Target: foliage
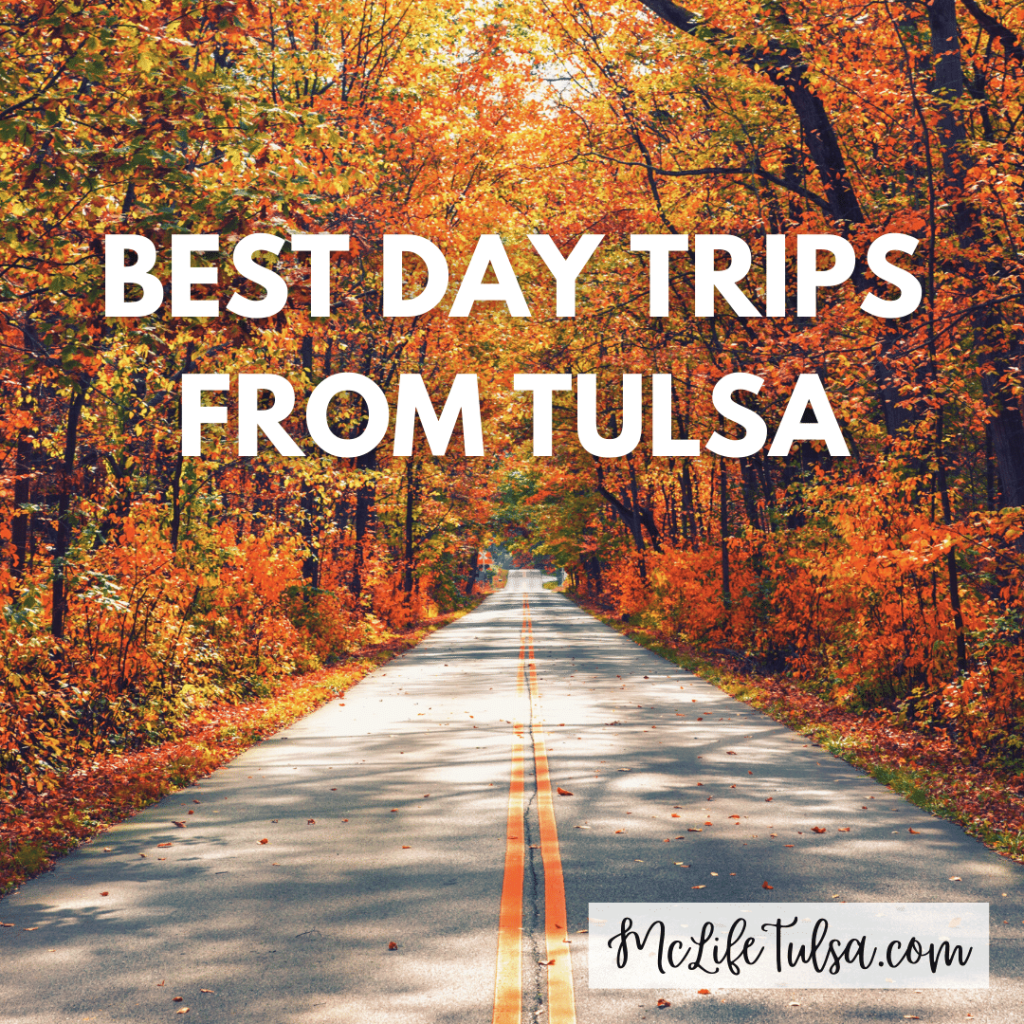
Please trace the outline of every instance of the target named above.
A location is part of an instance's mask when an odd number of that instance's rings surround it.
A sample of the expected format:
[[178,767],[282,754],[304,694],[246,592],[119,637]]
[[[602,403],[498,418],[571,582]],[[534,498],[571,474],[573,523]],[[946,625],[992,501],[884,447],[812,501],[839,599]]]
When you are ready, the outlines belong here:
[[[610,611],[707,650],[728,649],[851,713],[891,712],[976,756],[1017,750],[1024,730],[1024,302],[1021,298],[1023,11],[969,0],[853,7],[839,0],[804,7],[728,0],[699,15],[664,0],[546,0],[527,14],[497,2],[392,5],[378,0],[255,3],[196,0],[0,0],[0,391],[0,644],[0,793],[7,808],[43,793],[81,761],[162,741],[203,707],[265,696],[284,673],[335,663],[435,609],[455,609],[472,597],[479,551],[500,539],[517,562],[564,566],[572,587]],[[233,401],[227,426],[204,426],[204,457],[178,455],[181,374],[275,372],[294,382],[299,411],[316,383],[342,369],[371,376],[393,404],[401,373],[422,373],[437,404],[457,371],[478,374],[488,454],[431,456],[420,436],[410,457],[393,457],[388,441],[360,459],[333,459],[306,443],[296,412],[284,424],[308,448],[305,458],[283,458],[263,439],[257,458],[238,457]],[[597,373],[599,430],[619,433],[622,373],[674,375],[674,436],[706,439],[721,426],[709,399],[715,381],[732,370],[765,378],[755,407],[774,426],[798,373],[820,374],[854,455],[835,459],[810,440],[784,458],[655,457],[649,430],[628,457],[595,460],[577,444],[574,392],[555,393],[553,457],[530,457],[530,396],[511,392],[514,372]],[[286,247],[274,262],[293,298],[277,317],[107,319],[103,314],[103,234],[145,234],[156,242],[164,280],[172,234],[219,234],[218,294],[246,288],[230,260],[230,242],[249,233],[349,233],[352,247],[331,263],[331,317],[310,316],[306,258]],[[672,257],[670,317],[647,316],[647,261],[629,248],[630,233],[731,233],[748,239],[756,259],[743,288],[757,305],[767,290],[760,255],[764,234],[789,236],[787,316],[694,316],[690,256]],[[868,317],[859,306],[874,278],[862,264],[844,286],[821,290],[816,318],[794,316],[795,234],[844,234],[862,257],[870,240],[891,231],[921,239],[910,266],[925,285],[921,309],[897,322]],[[381,237],[391,232],[428,236],[447,253],[454,284],[437,309],[413,319],[382,316]],[[482,303],[468,319],[447,317],[455,285],[478,237],[500,233],[533,315],[513,319],[501,303]],[[551,276],[526,236],[544,231],[567,253],[584,232],[606,236],[579,280],[576,318],[558,317]],[[362,427],[362,402],[339,395],[329,414],[339,436]]]

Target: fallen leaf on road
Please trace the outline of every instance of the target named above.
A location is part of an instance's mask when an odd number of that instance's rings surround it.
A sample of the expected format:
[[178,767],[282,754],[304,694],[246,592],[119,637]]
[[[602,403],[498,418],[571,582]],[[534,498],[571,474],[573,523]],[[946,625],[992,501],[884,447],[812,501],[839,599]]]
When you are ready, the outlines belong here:
[[701,828],[690,828],[689,827],[688,832],[701,832],[704,830]]
[[398,809],[391,809],[390,813],[398,813]]
[[735,751],[728,750],[726,753],[728,755],[732,755],[737,756]]
[[172,1001],[177,1002],[183,1002],[183,997],[179,996],[173,997]]
[[950,876],[949,881],[953,882],[962,881],[962,878],[959,876]]
[[99,893],[101,894],[100,895],[105,897],[109,895],[109,892],[107,891],[103,891]]
[[403,845],[402,848],[403,849],[410,849],[411,847],[407,845]]
[[623,834],[625,830],[623,829],[617,829],[619,830],[615,830],[615,834]]
[[547,961],[538,961],[538,964],[542,966],[549,966],[554,965],[555,961],[554,959],[551,959]]
[[794,844],[784,844],[785,846],[785,848],[794,848]]
[[908,832],[912,834],[923,834],[920,832],[912,828],[908,828]]
[[570,796],[575,795],[571,792],[561,787],[556,787],[556,790],[559,795],[566,796]]
[[210,994],[214,994],[213,990],[203,988],[199,990],[201,993]]
[[168,848],[174,845],[172,842],[167,842],[163,843],[157,844],[157,848]]
[[31,932],[32,931],[38,930],[38,926],[34,926],[32,927],[25,928],[22,930]]
[[848,833],[850,832],[850,828],[848,827],[844,827],[846,828],[838,828],[837,831],[840,832],[844,833]]
[[762,888],[763,888],[767,890],[773,890],[774,887],[765,881],[762,884]]
[[672,1006],[671,1002],[668,1001],[660,997],[657,1002],[657,1008],[666,1008]]
[[794,1001],[787,1003],[788,1006],[798,1006],[802,1005],[798,1002]]
[[175,1012],[178,1014],[185,1014],[191,1011],[189,1007],[182,1007]]
[[765,802],[771,802],[773,801],[773,797],[769,797],[765,799]]
[[313,825],[317,822],[312,818],[308,818],[310,819],[307,819],[307,824]]
[[678,818],[681,816],[673,812],[671,815],[672,818]]
[[172,823],[177,827],[182,828],[186,828],[187,824],[182,821],[173,821]]
[[691,889],[697,890],[698,889],[702,889],[706,887],[703,883],[699,885],[695,885],[691,886]]
[[828,829],[821,827],[812,827],[811,831],[818,834],[824,834]]
[[741,815],[734,814],[729,816],[731,820],[732,819],[739,819]]
[[268,843],[270,841],[266,838],[264,838],[259,840],[259,844],[264,845]]
[[164,987],[165,983],[165,980],[160,980],[162,981],[158,983],[156,987]]
[[699,989],[697,994],[706,995],[710,994],[710,990],[706,989]]
[[393,941],[389,941],[388,946],[388,951],[393,951],[398,949],[397,943]]

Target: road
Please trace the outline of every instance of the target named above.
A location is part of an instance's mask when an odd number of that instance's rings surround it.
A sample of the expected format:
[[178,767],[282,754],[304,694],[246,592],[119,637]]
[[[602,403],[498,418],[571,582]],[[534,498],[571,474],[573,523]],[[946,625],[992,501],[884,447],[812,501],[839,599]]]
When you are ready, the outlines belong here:
[[[922,812],[793,732],[627,640],[542,586],[538,572],[522,570],[477,609],[371,675],[336,700],[202,780],[99,836],[0,904],[0,978],[0,1019],[11,1024],[140,1024],[184,1018],[197,1024],[356,1022],[360,1024],[609,1024],[636,1021],[759,1022],[1018,1021],[1024,1011],[1024,870],[987,850],[955,826]],[[713,981],[654,990],[590,990],[587,984],[589,902],[832,902],[987,902],[991,904],[991,987],[987,990],[730,990]]]

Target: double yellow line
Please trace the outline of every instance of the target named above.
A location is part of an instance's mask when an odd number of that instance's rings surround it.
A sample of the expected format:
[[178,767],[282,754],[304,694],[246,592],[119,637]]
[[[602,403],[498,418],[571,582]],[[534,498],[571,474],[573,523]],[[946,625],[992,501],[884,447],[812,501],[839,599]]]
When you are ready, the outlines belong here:
[[[524,594],[519,663],[517,678],[517,697],[524,698],[528,681],[530,723],[536,784],[541,856],[544,878],[545,908],[544,922],[547,959],[548,994],[548,1024],[576,1024],[566,912],[565,891],[544,734],[540,717],[539,697],[529,604]],[[525,764],[524,723],[517,718],[513,725],[512,767],[507,822],[507,841],[504,877],[500,909],[495,997],[492,1024],[521,1024],[523,896],[525,860],[525,803],[524,786]]]

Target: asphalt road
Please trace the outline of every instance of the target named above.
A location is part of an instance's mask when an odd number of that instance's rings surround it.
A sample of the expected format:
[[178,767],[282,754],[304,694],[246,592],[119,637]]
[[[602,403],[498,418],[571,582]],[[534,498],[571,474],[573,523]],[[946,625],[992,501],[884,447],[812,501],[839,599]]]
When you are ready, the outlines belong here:
[[[350,1022],[361,1024],[486,1024],[494,1019],[499,956],[523,962],[512,999],[521,999],[521,1022],[612,1024],[648,1019],[723,1022],[1019,1021],[1024,1013],[1024,869],[993,854],[950,823],[931,817],[780,725],[623,638],[542,586],[539,573],[519,571],[475,612],[440,631],[333,702],[205,779],[103,834],[1,902],[0,969],[0,1020],[8,1024],[143,1024],[180,1019],[204,1024]],[[588,989],[588,904],[600,902],[763,902],[990,902],[991,966],[989,990],[730,990],[713,980],[657,991]],[[564,986],[549,1011],[549,980],[565,969]],[[518,773],[523,785],[520,820],[513,785]]]

